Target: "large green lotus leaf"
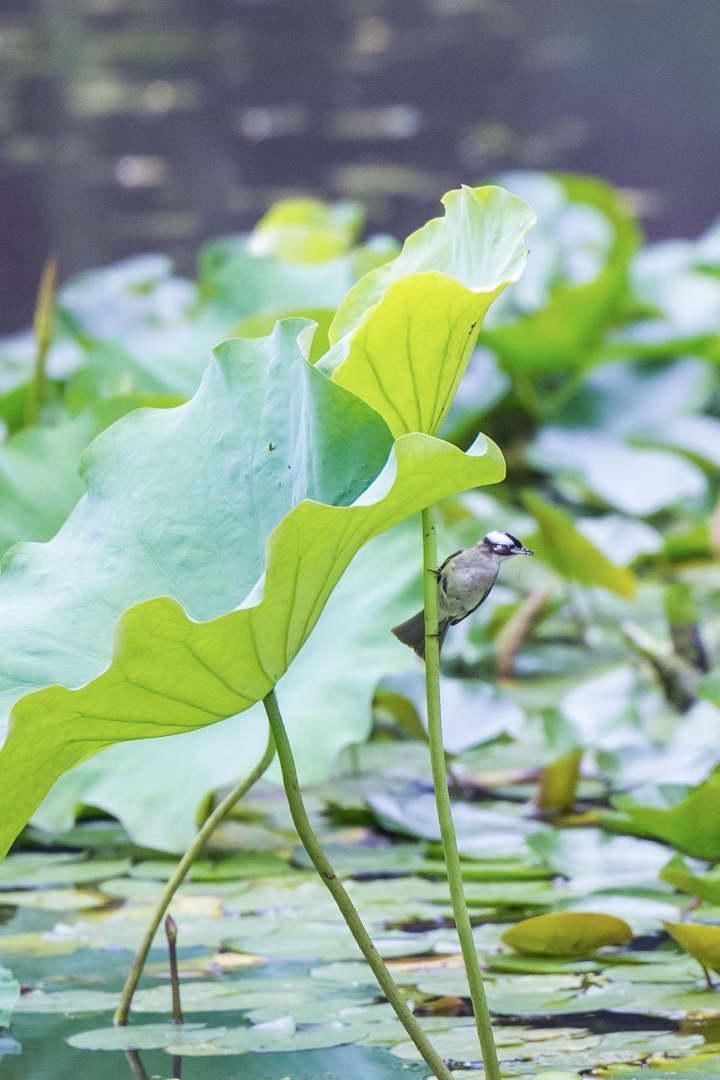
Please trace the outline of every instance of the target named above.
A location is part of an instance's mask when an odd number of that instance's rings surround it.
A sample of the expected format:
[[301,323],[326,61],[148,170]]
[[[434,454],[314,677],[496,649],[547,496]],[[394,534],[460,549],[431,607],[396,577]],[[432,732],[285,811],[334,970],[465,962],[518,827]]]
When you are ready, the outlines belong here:
[[182,401],[195,392],[203,375],[212,348],[231,335],[234,319],[220,317],[214,312],[205,312],[193,321],[178,320],[172,327],[138,327],[129,331],[120,339],[113,338],[88,342],[82,366],[70,379],[65,390],[65,401],[71,410],[78,411],[100,398],[131,394],[150,396],[173,396]]
[[[606,183],[593,178],[567,174],[550,177],[538,175],[529,184],[527,174],[520,174],[521,183],[515,183],[511,174],[502,181],[535,203],[535,190],[540,196],[540,233],[543,234],[543,209],[548,181],[556,181],[562,196],[562,204],[553,198],[545,211],[554,228],[552,262],[558,264],[547,269],[545,286],[550,296],[537,309],[516,320],[484,332],[483,338],[497,352],[506,368],[519,372],[541,373],[588,367],[597,358],[599,346],[610,321],[618,310],[626,290],[629,263],[638,243],[639,233],[629,208],[620,195]],[[604,216],[612,232],[612,240],[602,265],[588,281],[582,272],[581,255],[595,266],[592,238],[587,236],[588,210]],[[570,237],[573,259],[560,259],[563,235]],[[601,235],[594,246],[604,248],[605,240]],[[581,208],[587,212],[582,220],[577,211]],[[558,221],[558,214],[565,214],[565,223]],[[581,235],[572,238],[572,229]]]
[[[345,745],[366,740],[372,721],[371,699],[378,680],[387,673],[406,671],[417,663],[409,651],[400,647],[388,629],[420,604],[417,529],[400,527],[374,539],[358,554],[330,598],[311,637],[278,685],[299,772],[305,783],[325,779],[338,753]],[[81,806],[99,807],[120,819],[135,842],[156,849],[183,852],[191,842],[209,793],[250,770],[263,752],[268,728],[261,705],[207,728],[185,734],[116,744],[60,777],[32,820],[50,831],[67,831]],[[393,567],[392,574],[377,574],[377,566]]]
[[98,438],[84,459],[88,492],[51,544],[16,548],[7,559],[0,581],[3,641],[0,694],[8,706],[17,701],[0,761],[4,807],[1,840],[7,846],[61,773],[115,742],[189,732],[238,714],[263,697],[284,673],[310,633],[338,579],[364,543],[434,501],[457,490],[501,480],[505,469],[498,449],[482,438],[471,455],[425,435],[412,434],[393,444],[380,416],[305,361],[298,342],[307,328],[300,322],[280,323],[271,338],[226,344],[191,402],[173,410],[138,410]]
[[525,504],[536,520],[540,529],[539,543],[533,538],[538,554],[548,562],[563,576],[591,586],[603,586],[625,597],[633,597],[636,587],[635,578],[631,571],[610,561],[594,544],[577,530],[570,515],[558,507],[554,506],[536,493],[527,491],[524,496]]
[[96,435],[117,419],[136,407],[137,399],[126,397],[98,403],[76,418],[53,427],[36,427],[24,430],[0,447],[0,555],[20,540],[45,541],[54,535],[83,493],[84,487],[78,471],[79,456]]
[[629,832],[665,841],[684,853],[700,858],[714,861],[720,858],[720,775],[714,775],[693,790],[670,786],[646,793],[644,803],[640,801],[642,794],[616,796],[612,801],[621,814],[601,814],[601,823],[615,830]]
[[462,188],[444,195],[445,217],[434,219],[409,237],[397,258],[364,276],[342,301],[330,329],[331,349],[320,364],[337,382],[365,400],[385,418],[395,437],[415,430],[435,435],[448,411],[475,344],[482,319],[495,298],[522,273],[527,254],[523,238],[536,219],[527,204],[498,187]]

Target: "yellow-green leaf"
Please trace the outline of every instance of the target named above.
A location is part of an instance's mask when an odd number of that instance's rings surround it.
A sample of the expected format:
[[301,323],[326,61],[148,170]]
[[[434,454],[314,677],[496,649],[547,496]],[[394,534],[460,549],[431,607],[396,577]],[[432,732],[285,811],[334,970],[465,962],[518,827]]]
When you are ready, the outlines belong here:
[[720,973],[720,926],[688,923],[673,923],[663,922],[665,929],[682,949],[697,960],[703,968]]
[[588,912],[556,912],[541,915],[520,921],[502,934],[502,940],[518,952],[534,955],[581,957],[591,955],[603,946],[622,944],[632,938],[632,929],[623,919],[605,914]]
[[493,187],[455,189],[444,197],[445,217],[434,219],[408,238],[397,258],[366,275],[348,294],[339,308],[329,332],[332,347],[320,364],[336,381],[367,402],[383,416],[395,437],[414,431],[436,434],[449,408],[476,341],[482,320],[494,298],[523,271],[527,253],[524,238],[536,218],[526,203],[501,188]]

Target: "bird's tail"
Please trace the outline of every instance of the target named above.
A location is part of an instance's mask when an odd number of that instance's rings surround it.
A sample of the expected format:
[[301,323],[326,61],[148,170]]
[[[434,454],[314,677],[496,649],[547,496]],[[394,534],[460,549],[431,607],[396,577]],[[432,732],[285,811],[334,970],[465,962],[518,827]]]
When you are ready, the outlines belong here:
[[[404,644],[411,648],[421,659],[425,659],[425,638],[424,609],[420,611],[407,620],[392,629],[392,633]],[[439,642],[441,648],[450,624],[450,620],[442,620],[439,624]]]

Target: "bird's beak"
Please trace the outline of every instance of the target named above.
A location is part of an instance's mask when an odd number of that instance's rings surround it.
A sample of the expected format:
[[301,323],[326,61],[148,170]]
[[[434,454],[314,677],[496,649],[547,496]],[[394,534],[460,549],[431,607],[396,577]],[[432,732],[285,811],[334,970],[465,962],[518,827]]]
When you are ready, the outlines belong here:
[[526,547],[522,546],[516,553],[530,556],[534,556],[535,552]]

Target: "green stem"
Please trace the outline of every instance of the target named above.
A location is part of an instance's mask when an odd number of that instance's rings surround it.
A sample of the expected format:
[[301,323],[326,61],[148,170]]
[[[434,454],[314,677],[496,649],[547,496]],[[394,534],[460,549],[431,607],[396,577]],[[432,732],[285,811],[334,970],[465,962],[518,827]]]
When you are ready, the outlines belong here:
[[464,894],[461,865],[452,815],[442,734],[440,692],[440,646],[438,632],[438,590],[435,572],[438,564],[435,510],[429,507],[422,513],[424,586],[426,699],[427,703],[428,737],[436,802],[449,888],[456,926],[464,961],[487,1080],[501,1080],[493,1033],[483,981]]
[[165,919],[165,930],[168,943],[169,965],[171,986],[172,1008],[172,1019],[174,1024],[182,1024],[183,1022],[177,954],[177,924],[169,913]]
[[302,843],[315,868],[330,892],[354,938],[388,1001],[414,1044],[437,1080],[452,1080],[451,1073],[418,1024],[370,937],[353,903],[326,856],[310,823],[303,801],[291,747],[274,691],[265,696],[264,703],[282,772],[284,786],[293,822]]
[[260,778],[265,772],[273,759],[275,751],[273,739],[271,735],[262,758],[251,772],[239,782],[217,806],[203,824],[193,842],[181,859],[165,887],[139,945],[123,988],[118,1006],[114,1015],[115,1026],[127,1025],[131,1003],[155,936],[174,895],[184,879],[189,869],[216,828],[234,806]]
[[52,258],[46,262],[42,273],[35,310],[33,325],[36,348],[33,375],[28,391],[25,413],[25,426],[37,424],[45,390],[47,357],[52,342],[55,312],[55,292],[57,268],[56,260]]
[[125,1056],[130,1068],[134,1080],[148,1080],[148,1076],[138,1052],[134,1050],[125,1051]]

